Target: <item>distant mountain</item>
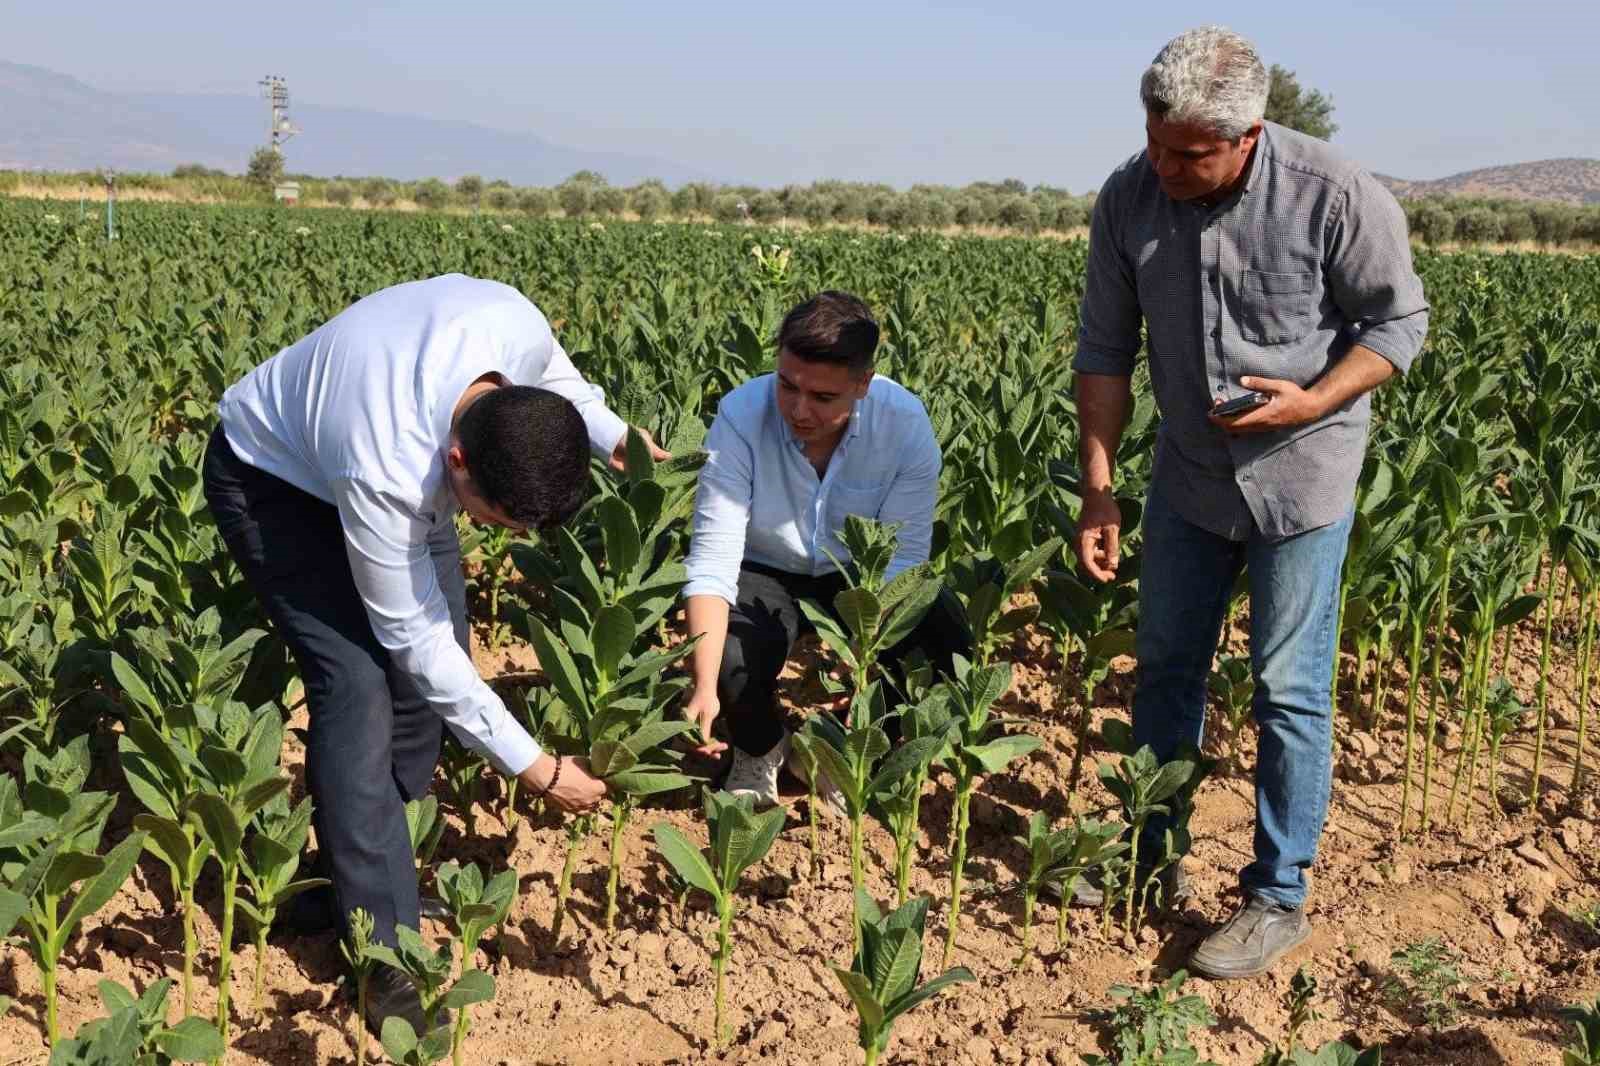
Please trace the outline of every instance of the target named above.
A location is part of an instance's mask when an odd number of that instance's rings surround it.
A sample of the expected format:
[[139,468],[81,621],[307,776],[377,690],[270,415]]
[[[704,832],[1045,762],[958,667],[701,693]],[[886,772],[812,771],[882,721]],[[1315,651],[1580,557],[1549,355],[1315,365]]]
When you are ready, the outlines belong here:
[[1397,197],[1410,198],[1438,195],[1484,198],[1505,198],[1563,202],[1573,204],[1600,204],[1600,159],[1562,158],[1478,169],[1435,180],[1408,181],[1383,175],[1376,175]]
[[[251,153],[263,143],[266,114],[263,101],[247,95],[120,95],[101,91],[72,77],[41,68],[0,61],[0,169],[85,170],[107,167],[128,171],[166,172],[183,163],[196,163],[242,173]],[[325,176],[383,176],[404,180],[437,177],[448,180],[470,173],[523,185],[555,185],[580,169],[598,172],[614,184],[630,184],[653,176],[673,185],[694,180],[712,180],[705,173],[673,161],[641,155],[588,151],[550,143],[530,134],[495,129],[466,123],[316,105],[296,100],[291,116],[303,130],[284,150],[290,171]]]

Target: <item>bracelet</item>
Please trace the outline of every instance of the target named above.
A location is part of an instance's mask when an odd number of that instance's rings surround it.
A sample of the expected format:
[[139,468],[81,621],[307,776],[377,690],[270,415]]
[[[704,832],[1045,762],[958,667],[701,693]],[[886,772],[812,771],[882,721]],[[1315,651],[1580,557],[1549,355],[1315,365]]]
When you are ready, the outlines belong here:
[[556,786],[559,780],[563,764],[563,756],[558,754],[555,757],[556,762],[555,769],[550,780],[546,786],[538,792],[538,796],[544,796],[551,792]]

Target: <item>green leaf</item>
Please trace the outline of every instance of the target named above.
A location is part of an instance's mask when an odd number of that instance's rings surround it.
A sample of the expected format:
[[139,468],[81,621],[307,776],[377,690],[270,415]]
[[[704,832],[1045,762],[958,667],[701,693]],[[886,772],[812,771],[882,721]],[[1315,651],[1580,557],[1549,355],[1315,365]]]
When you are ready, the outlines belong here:
[[187,869],[193,849],[180,824],[174,819],[140,813],[133,818],[134,827],[147,834],[145,844],[148,849],[179,870]]
[[386,1053],[397,1063],[408,1062],[418,1044],[418,1039],[411,1024],[397,1015],[390,1015],[384,1021],[381,1032],[381,1042]]
[[638,757],[620,740],[601,740],[594,744],[590,751],[590,770],[595,776],[603,778],[629,770],[639,762]]
[[150,713],[154,719],[160,720],[163,712],[163,707],[138,673],[128,662],[115,652],[111,652],[110,657],[113,675],[118,685],[133,702]]
[[616,676],[620,665],[632,647],[636,636],[636,621],[632,611],[624,606],[615,605],[602,608],[596,615],[590,635],[597,669],[608,678]]
[[835,597],[834,604],[836,611],[856,640],[865,644],[876,633],[881,610],[877,597],[869,590],[858,587],[844,590]]
[[642,551],[641,536],[631,508],[619,497],[609,496],[600,501],[596,509],[601,526],[606,558],[606,571],[615,578],[624,579],[637,565]]
[[436,1062],[444,1058],[450,1051],[452,1040],[452,1034],[449,1026],[439,1026],[432,1030],[419,1042],[417,1057],[422,1061],[428,1063]]
[[958,966],[942,974],[910,992],[899,1000],[888,1006],[884,1013],[884,1023],[891,1024],[902,1015],[951,986],[955,984],[976,981],[975,977],[970,970],[963,966]]
[[101,871],[78,893],[65,917],[60,923],[58,936],[63,945],[84,918],[97,912],[120,890],[131,872],[144,845],[144,833],[136,832],[128,836],[105,856],[105,864]]
[[873,961],[872,985],[879,1003],[891,1004],[898,1000],[916,981],[922,955],[921,930],[899,929],[886,934]]
[[442,999],[442,1005],[449,1010],[457,1010],[470,1005],[491,1000],[495,993],[495,983],[491,975],[480,969],[474,968],[465,972],[445,994]]
[[652,829],[657,848],[683,881],[705,892],[716,900],[721,899],[721,890],[712,871],[701,850],[693,844],[677,828],[662,822]]
[[651,722],[626,737],[624,742],[633,753],[642,758],[668,741],[680,735],[690,735],[696,732],[695,724],[680,719],[678,720]]
[[999,772],[1016,759],[1028,754],[1040,746],[1039,738],[1026,734],[1002,737],[978,747],[967,749],[964,754],[978,761],[984,772],[992,774]]
[[883,1025],[885,1018],[884,1008],[875,999],[871,986],[866,977],[855,972],[835,966],[831,969],[850,997],[856,1008],[862,1029],[875,1035]]
[[154,1042],[174,1062],[209,1062],[220,1058],[225,1050],[221,1037],[214,1024],[199,1017],[188,1016],[174,1026],[158,1031],[154,1037]]
[[639,797],[677,790],[694,784],[696,779],[678,772],[630,770],[607,778],[606,782],[611,788],[635,797]]
[[567,649],[546,627],[538,618],[528,615],[529,635],[541,669],[550,680],[557,693],[573,712],[586,718],[592,713],[587,690]]
[[225,864],[232,864],[238,860],[243,837],[244,828],[234,812],[223,798],[211,793],[202,793],[192,799],[192,808],[200,820],[203,833],[217,853],[219,860]]

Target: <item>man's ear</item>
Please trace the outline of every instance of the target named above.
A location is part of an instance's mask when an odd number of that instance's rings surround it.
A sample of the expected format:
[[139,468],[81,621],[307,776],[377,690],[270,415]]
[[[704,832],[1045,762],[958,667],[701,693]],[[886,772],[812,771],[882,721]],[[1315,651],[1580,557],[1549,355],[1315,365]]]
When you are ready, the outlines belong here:
[[858,398],[864,398],[868,391],[875,375],[874,369],[869,367],[862,374],[857,382]]
[[459,441],[452,441],[447,450],[446,455],[447,466],[454,471],[461,472],[466,470],[466,460],[464,451]]

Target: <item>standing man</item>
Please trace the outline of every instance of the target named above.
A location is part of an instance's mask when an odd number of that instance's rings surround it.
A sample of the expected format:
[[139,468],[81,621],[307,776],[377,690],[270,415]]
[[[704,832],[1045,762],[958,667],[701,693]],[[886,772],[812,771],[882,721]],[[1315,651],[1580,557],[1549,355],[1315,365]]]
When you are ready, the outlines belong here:
[[[1263,120],[1269,77],[1251,43],[1226,29],[1209,27],[1184,32],[1165,46],[1141,78],[1147,148],[1111,174],[1094,207],[1076,369],[1084,500],[1075,551],[1091,577],[1109,581],[1117,569],[1120,518],[1111,482],[1144,323],[1153,388],[1162,419],[1144,520],[1133,737],[1163,760],[1202,738],[1205,688],[1228,597],[1241,566],[1248,567],[1255,719],[1259,727],[1254,860],[1239,874],[1244,903],[1196,952],[1190,968],[1216,978],[1257,976],[1310,934],[1303,906],[1330,793],[1331,676],[1337,648],[1338,588],[1370,416],[1369,393],[1416,358],[1427,328],[1427,305],[1412,266],[1404,217],[1392,196],[1373,177],[1322,142]],[[1152,820],[1141,854],[1155,854],[1165,827]],[[1163,888],[1170,901],[1184,891],[1175,870]],[[1245,411],[1212,409],[1236,398]]]
[[[577,373],[538,309],[516,290],[496,282],[451,275],[391,287],[362,299],[234,384],[224,395],[203,466],[206,497],[228,549],[300,667],[310,714],[306,770],[321,861],[332,881],[331,918],[339,927],[357,906],[374,916],[374,940],[393,946],[397,924],[419,927],[419,889],[403,804],[426,793],[433,777],[445,722],[465,745],[566,812],[597,806],[605,790],[580,761],[545,754],[478,675],[471,661],[455,512],[515,530],[543,529],[568,519],[585,497],[591,447],[621,467],[627,429]],[[377,1034],[388,1015],[400,1015],[422,1032],[421,998],[401,971],[381,967],[369,986],[366,1023]]]
[[[838,535],[849,514],[899,525],[897,551],[887,570],[889,578],[929,559],[942,456],[926,411],[912,392],[873,371],[879,329],[863,301],[844,292],[825,291],[790,310],[779,328],[775,371],[744,384],[724,397],[707,438],[708,460],[700,473],[686,583],[688,632],[701,637],[692,654],[694,686],[684,714],[701,729],[701,754],[716,754],[729,746],[712,738],[712,725],[720,716],[734,747],[725,789],[768,807],[779,802],[777,782],[790,748],[775,685],[798,635],[810,629],[797,603],[808,598],[832,612],[835,598],[847,585],[833,563],[850,561]],[[882,665],[893,672],[910,649],[919,648],[936,671],[949,674],[955,653],[970,654],[971,638],[954,597],[945,590],[906,639],[885,654]],[[843,805],[835,787],[823,786],[822,796],[834,810]]]

